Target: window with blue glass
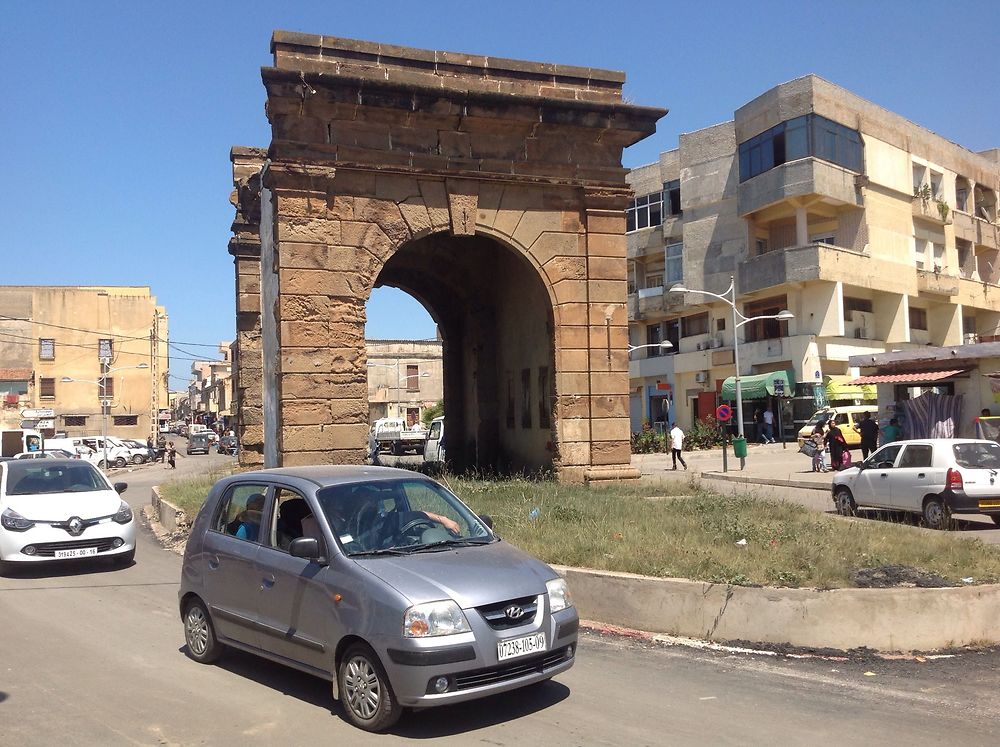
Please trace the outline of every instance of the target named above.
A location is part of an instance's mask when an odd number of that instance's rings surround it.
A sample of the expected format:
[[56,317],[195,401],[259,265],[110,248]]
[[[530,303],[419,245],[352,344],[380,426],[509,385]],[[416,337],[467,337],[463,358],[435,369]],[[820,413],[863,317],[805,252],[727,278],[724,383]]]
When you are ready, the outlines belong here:
[[863,147],[859,133],[855,130],[816,114],[809,114],[786,121],[740,144],[739,153],[740,181],[744,181],[790,161],[811,156],[822,159],[859,173],[863,173]]

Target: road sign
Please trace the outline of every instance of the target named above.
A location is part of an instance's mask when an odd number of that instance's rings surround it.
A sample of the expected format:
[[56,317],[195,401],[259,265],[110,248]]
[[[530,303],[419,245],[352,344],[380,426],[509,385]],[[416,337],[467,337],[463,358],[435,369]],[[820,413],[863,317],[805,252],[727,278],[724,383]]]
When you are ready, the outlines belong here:
[[778,378],[773,379],[774,391],[775,396],[779,397],[784,396],[785,391],[784,390],[784,379]]
[[52,419],[55,415],[54,410],[47,408],[29,408],[21,411],[21,416],[26,419]]
[[41,419],[43,420],[38,420],[35,426],[36,429],[54,429],[54,419]]
[[717,419],[722,422],[726,422],[730,420],[732,416],[732,410],[730,406],[725,404],[717,406],[716,413]]

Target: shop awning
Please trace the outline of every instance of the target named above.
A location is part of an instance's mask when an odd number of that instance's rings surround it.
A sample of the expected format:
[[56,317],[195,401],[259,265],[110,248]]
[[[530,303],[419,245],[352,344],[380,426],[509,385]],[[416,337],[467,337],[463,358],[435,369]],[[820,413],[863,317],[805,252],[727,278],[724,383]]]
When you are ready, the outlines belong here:
[[826,399],[831,402],[838,400],[868,400],[875,401],[877,397],[877,392],[874,385],[866,384],[854,384],[854,377],[846,375],[830,375],[825,377]]
[[[741,393],[744,400],[762,399],[775,394],[776,388],[774,384],[775,380],[781,381],[783,390],[781,397],[793,397],[795,388],[795,373],[790,370],[780,370],[773,372],[740,377]],[[736,400],[736,394],[735,377],[730,376],[724,380],[721,391],[721,398],[725,400]]]
[[862,385],[886,383],[891,384],[922,383],[939,381],[953,377],[966,372],[967,368],[952,370],[904,373],[862,376],[851,381],[851,385]]

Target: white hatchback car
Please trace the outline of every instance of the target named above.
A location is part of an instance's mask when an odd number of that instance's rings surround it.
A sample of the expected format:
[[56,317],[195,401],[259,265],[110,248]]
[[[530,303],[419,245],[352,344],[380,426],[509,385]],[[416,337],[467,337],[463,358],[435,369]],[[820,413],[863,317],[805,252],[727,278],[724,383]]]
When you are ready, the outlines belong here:
[[135,551],[135,522],[132,511],[120,495],[128,486],[124,483],[116,483],[113,488],[98,469],[83,460],[71,459],[30,459],[0,461],[0,570],[9,570],[16,565],[66,559],[103,557],[113,558],[124,566],[132,563]]
[[952,514],[986,514],[1000,526],[1000,443],[988,440],[960,439],[923,439],[893,442],[882,447],[854,467],[839,472],[834,478],[832,487],[833,499],[839,514],[850,516],[859,508],[880,508],[921,514],[927,526],[936,529],[947,529],[952,527]]

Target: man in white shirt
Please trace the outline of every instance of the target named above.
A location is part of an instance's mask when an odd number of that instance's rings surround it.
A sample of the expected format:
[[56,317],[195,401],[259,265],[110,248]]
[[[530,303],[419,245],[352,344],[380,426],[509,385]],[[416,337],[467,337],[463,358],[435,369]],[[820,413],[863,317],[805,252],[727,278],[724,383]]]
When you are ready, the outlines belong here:
[[688,467],[682,456],[683,442],[685,434],[681,428],[674,422],[669,433],[672,449],[673,470],[677,471],[677,463],[679,460],[685,471]]
[[775,443],[774,432],[774,414],[770,407],[768,407],[763,414],[764,425],[763,434],[763,443]]

